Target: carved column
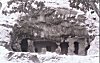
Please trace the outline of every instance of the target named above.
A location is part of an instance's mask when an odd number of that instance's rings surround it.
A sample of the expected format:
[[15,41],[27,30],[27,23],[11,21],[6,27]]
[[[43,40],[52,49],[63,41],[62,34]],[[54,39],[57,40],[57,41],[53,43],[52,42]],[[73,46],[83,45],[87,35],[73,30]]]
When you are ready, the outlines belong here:
[[56,48],[55,52],[58,54],[62,53],[61,52],[61,50],[60,43],[56,43],[58,47]]
[[78,43],[79,41],[79,46],[78,55],[85,55],[85,40],[79,40]]
[[28,39],[27,41],[28,43],[28,52],[35,52],[34,44],[33,43],[34,41]]
[[74,44],[73,43],[69,43],[68,51],[68,55],[74,55],[74,49],[75,51]]
[[74,51],[75,50],[74,45],[75,39],[71,38],[68,38],[67,40],[69,43],[68,51],[68,55],[74,55],[75,54]]

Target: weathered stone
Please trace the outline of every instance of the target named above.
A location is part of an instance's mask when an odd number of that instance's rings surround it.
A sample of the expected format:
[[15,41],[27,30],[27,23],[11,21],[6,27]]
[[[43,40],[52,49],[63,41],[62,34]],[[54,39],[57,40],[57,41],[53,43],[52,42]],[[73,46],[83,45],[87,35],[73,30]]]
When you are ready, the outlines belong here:
[[13,52],[9,52],[8,54],[8,58],[9,58],[15,53]]
[[32,40],[27,40],[28,42],[28,52],[35,52],[34,45]]
[[54,51],[58,54],[61,54],[61,47],[59,45],[58,48]]
[[41,51],[42,54],[46,54],[47,49],[46,48],[42,48]]
[[77,39],[69,38],[67,40],[69,43],[68,51],[68,55],[74,55],[75,53],[74,52],[75,48],[74,47],[74,43],[76,40]]
[[36,55],[33,55],[29,57],[29,60],[31,60],[35,63],[41,63],[37,57]]
[[[69,43],[63,46],[67,46],[66,47],[61,47],[64,48],[64,49],[61,49],[63,50],[65,49],[66,51],[63,51],[66,55],[68,51],[68,55],[72,55],[76,54],[75,50],[79,51],[77,53],[79,55],[85,55],[85,49],[87,45],[86,43],[89,42],[85,40],[90,36],[88,36],[88,32],[85,27],[84,25],[84,27],[79,25],[79,23],[75,23],[79,21],[76,21],[75,16],[73,17],[67,17],[71,19],[65,20],[66,19],[62,17],[65,15],[70,13],[67,13],[71,10],[66,9],[69,11],[65,12],[61,12],[62,11],[67,11],[64,9],[55,9],[45,8],[40,10],[35,11],[36,9],[34,11],[35,13],[33,13],[34,16],[33,18],[29,16],[26,19],[26,16],[20,18],[22,19],[20,20],[19,25],[15,24],[14,28],[13,26],[13,31],[11,35],[11,46],[14,51],[31,52],[41,52],[45,54],[46,52],[46,50],[52,52],[54,52],[56,49],[56,52],[60,54],[62,52],[61,50],[60,45],[61,46],[60,43],[64,43],[65,41]],[[73,12],[71,13],[76,15],[77,12],[75,11],[71,11]],[[82,19],[84,18],[80,18],[83,16],[81,16],[77,18]],[[22,51],[22,46],[24,50],[25,49],[26,50]],[[80,39],[80,37],[83,37],[83,39]],[[59,44],[56,44],[56,42],[59,42]],[[77,42],[77,44],[75,45],[75,42]],[[31,12],[32,14],[31,9],[29,12]],[[59,46],[57,49],[57,45]],[[57,12],[57,13],[54,12],[58,11]],[[44,48],[46,49],[41,49]],[[31,13],[30,15],[32,15]],[[77,45],[79,46],[75,46]],[[60,12],[60,15],[59,13]],[[36,14],[36,17],[35,15]],[[27,48],[24,48],[25,47]]]

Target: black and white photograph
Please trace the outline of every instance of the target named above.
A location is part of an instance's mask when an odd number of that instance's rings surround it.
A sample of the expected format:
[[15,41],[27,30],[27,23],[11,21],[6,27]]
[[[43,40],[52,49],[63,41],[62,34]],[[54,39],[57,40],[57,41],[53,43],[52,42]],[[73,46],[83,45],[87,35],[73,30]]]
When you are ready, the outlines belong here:
[[100,38],[99,30],[100,30],[99,26],[100,10],[99,8],[100,4],[99,5],[100,1],[98,0],[0,0],[0,63],[99,63],[99,48],[100,50],[99,43],[99,36]]

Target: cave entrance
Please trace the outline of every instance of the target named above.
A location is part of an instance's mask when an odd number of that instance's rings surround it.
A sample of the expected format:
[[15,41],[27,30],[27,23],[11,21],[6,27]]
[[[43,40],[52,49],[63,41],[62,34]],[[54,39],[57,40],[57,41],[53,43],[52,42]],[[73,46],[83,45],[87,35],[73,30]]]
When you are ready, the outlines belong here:
[[67,56],[68,50],[68,46],[69,48],[68,42],[64,42],[60,44],[61,50],[61,54],[66,54]]
[[47,51],[51,52],[51,46],[46,46]]
[[42,49],[42,48],[46,48],[47,51],[51,52],[55,52],[56,47],[57,49],[57,44],[55,42],[47,40],[36,40],[38,41],[34,41],[35,51],[36,52],[40,53]]
[[38,50],[39,49],[35,48],[35,52],[38,52]]
[[78,42],[74,42],[74,49],[75,47],[74,53],[77,54],[78,54],[79,47],[79,43]]
[[26,38],[22,40],[20,46],[21,44],[21,51],[24,52],[28,52],[28,41],[27,40],[29,39]]

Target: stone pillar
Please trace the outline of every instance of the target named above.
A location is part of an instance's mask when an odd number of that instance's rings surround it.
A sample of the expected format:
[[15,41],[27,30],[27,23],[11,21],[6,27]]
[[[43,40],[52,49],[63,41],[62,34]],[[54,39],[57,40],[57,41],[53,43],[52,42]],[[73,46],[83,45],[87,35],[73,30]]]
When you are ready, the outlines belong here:
[[56,48],[55,52],[58,54],[62,53],[61,52],[61,50],[60,43],[56,43],[58,47]]
[[19,53],[21,50],[21,48],[19,43],[18,42],[17,46]]
[[18,48],[20,53],[21,51],[21,44],[20,46],[21,40],[18,40]]
[[33,42],[33,41],[28,39],[27,41],[28,43],[28,52],[35,52],[35,48]]
[[59,45],[58,48],[56,48],[55,52],[58,54],[62,53],[61,52],[61,47]]
[[44,54],[46,54],[47,50],[45,47],[41,49],[41,53]]
[[74,45],[74,43],[76,40],[72,38],[69,38],[65,41],[69,42],[68,53],[68,55],[75,55],[74,50],[75,50]]
[[84,57],[85,53],[85,40],[79,40],[78,43],[79,41],[79,46],[78,55],[83,55]]
[[15,52],[21,52],[20,44],[19,43],[15,43],[11,45],[13,46],[12,47]]
[[74,44],[73,43],[69,43],[68,51],[68,55],[74,55],[74,49],[75,51]]

